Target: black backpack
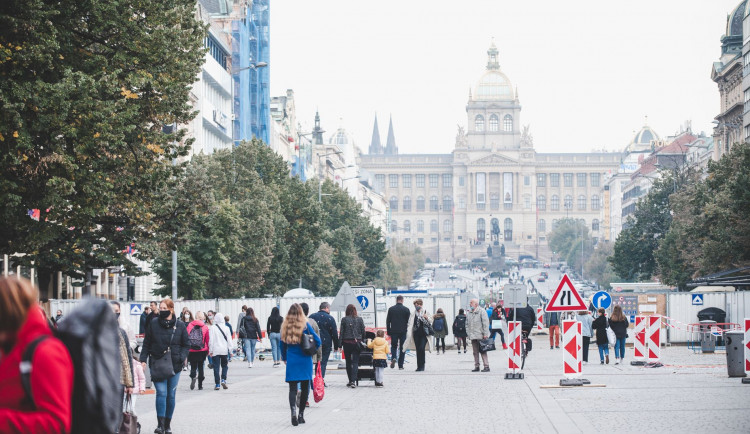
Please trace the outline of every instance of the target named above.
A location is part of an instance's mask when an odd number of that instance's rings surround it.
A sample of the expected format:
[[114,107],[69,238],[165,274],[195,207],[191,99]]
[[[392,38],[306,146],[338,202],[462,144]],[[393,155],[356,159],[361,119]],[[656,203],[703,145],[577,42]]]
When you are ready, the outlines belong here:
[[444,324],[445,318],[443,317],[444,318],[439,318],[433,322],[433,327],[435,331],[443,331],[444,329]]
[[195,350],[200,350],[204,348],[204,344],[202,327],[195,326],[190,332],[188,336],[188,342],[190,346],[190,349]]
[[[65,321],[60,322],[54,334],[68,348],[73,364],[74,376],[72,406],[72,433],[111,433],[115,431],[122,414],[123,388],[121,384],[121,370],[119,326],[109,304],[105,300],[88,299],[65,317]],[[49,336],[41,336],[28,345],[22,356],[22,366],[21,381],[28,400],[36,408],[31,388],[34,350]]]
[[457,317],[455,323],[455,325],[456,331],[460,332],[464,332],[466,329],[466,318],[465,316],[463,317]]

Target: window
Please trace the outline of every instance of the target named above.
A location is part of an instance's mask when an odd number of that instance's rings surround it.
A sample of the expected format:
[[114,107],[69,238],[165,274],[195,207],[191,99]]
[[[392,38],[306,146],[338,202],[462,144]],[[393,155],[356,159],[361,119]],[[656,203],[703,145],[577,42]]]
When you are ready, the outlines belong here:
[[537,174],[537,186],[540,187],[545,187],[546,185],[546,174],[540,173],[541,174]]
[[418,238],[417,241],[418,244],[423,244],[424,242],[424,238]]
[[477,220],[477,241],[484,241],[485,239],[485,221],[482,217]]
[[557,173],[553,173],[551,174],[550,175],[550,186],[553,187],[559,187],[559,174]]
[[391,196],[389,203],[391,211],[398,211],[398,198],[395,196]]
[[497,116],[498,115],[493,114],[490,116],[489,123],[489,131],[493,132],[497,132],[499,127],[499,120]]
[[526,209],[530,209],[531,207],[531,199],[530,195],[526,194],[525,196],[524,194],[524,208]]
[[397,232],[397,221],[395,220],[391,220],[391,226],[390,230],[392,234],[393,233]]
[[413,185],[411,183],[412,179],[411,175],[405,174],[403,175],[402,176],[402,186],[405,188],[411,188],[412,186]]
[[546,230],[546,222],[544,219],[540,219],[538,222],[538,229],[537,227],[538,232],[545,232]]
[[555,195],[554,194],[551,198],[551,209],[557,211],[555,210],[559,210],[560,205],[559,200],[559,196]]
[[416,177],[416,187],[419,188],[424,188],[425,186],[425,175],[423,174],[417,174]]
[[499,210],[500,199],[498,193],[491,193],[490,196],[490,204],[491,210]]
[[537,198],[537,206],[538,210],[546,210],[546,197],[543,195],[539,195]]
[[504,221],[504,229],[507,230],[512,230],[513,228],[513,224],[512,219],[508,218],[507,217]]
[[405,220],[403,224],[403,231],[406,233],[410,233],[411,231],[411,225],[410,220]]
[[410,196],[405,196],[403,200],[403,211],[411,211],[411,200]]
[[477,115],[475,118],[475,131],[480,132],[484,131],[484,117],[481,115]]
[[567,211],[568,210],[572,209],[573,205],[573,199],[571,195],[566,195],[564,199],[564,207]]
[[573,185],[573,174],[571,173],[565,173],[563,174],[564,180],[564,187],[572,187]]
[[429,177],[429,187],[432,188],[437,188],[438,186],[438,182],[439,176],[436,174],[430,174]]
[[586,174],[584,173],[578,173],[577,176],[577,186],[580,187],[586,187]]
[[438,221],[435,219],[434,219],[430,221],[430,232],[438,233]]
[[376,184],[379,190],[384,190],[385,186],[385,175],[381,174],[376,174],[375,176]]
[[220,64],[223,69],[227,70],[227,61],[228,53],[223,49],[219,43],[215,41],[212,37],[205,37],[204,40],[204,46],[215,60]]
[[524,186],[529,186],[530,184],[530,176],[526,175],[524,177]]
[[513,119],[511,115],[510,114],[506,114],[503,119],[503,130],[506,132],[511,132],[513,129]]
[[448,188],[452,187],[452,175],[450,174],[443,174],[442,176],[443,186],[444,188]]
[[592,231],[599,231],[599,220],[597,219],[593,219],[592,222]]
[[443,210],[447,211],[451,211],[452,209],[452,198],[449,196],[444,196],[443,199]]
[[418,196],[416,203],[416,210],[419,211],[424,211],[425,209],[425,200],[423,196]]
[[586,196],[584,195],[579,195],[578,197],[577,206],[578,210],[585,210],[586,208]]
[[450,219],[446,219],[443,223],[443,232],[446,233],[451,233],[452,231],[452,223]]
[[459,186],[464,187],[465,185],[465,178],[464,176],[460,176],[459,179]]
[[398,188],[398,175],[392,174],[390,175],[389,176],[389,187],[392,188]]
[[465,198],[463,197],[459,197],[458,205],[459,209],[465,209],[466,207]]
[[430,211],[438,211],[438,197],[436,196],[431,196],[430,199]]
[[592,173],[590,174],[591,186],[594,187],[598,187],[600,186],[600,182],[601,176],[599,173]]
[[600,200],[598,195],[593,195],[591,199],[591,209],[594,210],[599,210],[600,206]]
[[417,220],[417,232],[422,233],[424,232],[424,221],[422,220]]

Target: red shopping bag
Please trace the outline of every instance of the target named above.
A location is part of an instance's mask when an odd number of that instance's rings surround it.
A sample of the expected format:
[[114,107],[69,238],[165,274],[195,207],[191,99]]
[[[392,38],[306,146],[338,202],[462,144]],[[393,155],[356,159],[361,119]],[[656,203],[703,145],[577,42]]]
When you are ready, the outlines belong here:
[[324,381],[322,376],[320,363],[317,364],[317,370],[313,382],[313,396],[316,403],[321,401],[324,397],[325,392],[325,388]]

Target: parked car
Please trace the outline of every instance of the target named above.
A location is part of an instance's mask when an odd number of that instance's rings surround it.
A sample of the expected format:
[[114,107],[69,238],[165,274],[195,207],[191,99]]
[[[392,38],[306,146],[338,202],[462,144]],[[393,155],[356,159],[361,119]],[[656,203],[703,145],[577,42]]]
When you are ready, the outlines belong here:
[[539,282],[545,282],[546,280],[547,279],[543,276],[541,276],[536,280]]
[[543,266],[543,268],[547,269],[551,268],[549,263],[544,263]]
[[541,272],[540,275],[546,279],[547,278],[549,278],[549,276],[547,272]]

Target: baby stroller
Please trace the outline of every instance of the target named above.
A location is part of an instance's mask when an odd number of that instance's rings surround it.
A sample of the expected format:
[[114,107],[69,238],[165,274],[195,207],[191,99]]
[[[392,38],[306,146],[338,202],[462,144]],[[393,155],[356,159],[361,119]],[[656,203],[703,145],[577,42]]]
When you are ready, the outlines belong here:
[[[369,380],[374,381],[375,377],[373,363],[373,349],[365,349],[361,350],[359,358],[357,379],[356,383],[359,387],[359,380]],[[374,340],[376,336],[374,332],[367,331],[365,334],[365,343],[369,340]]]

